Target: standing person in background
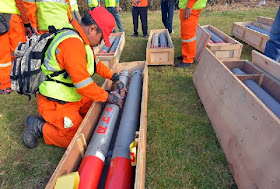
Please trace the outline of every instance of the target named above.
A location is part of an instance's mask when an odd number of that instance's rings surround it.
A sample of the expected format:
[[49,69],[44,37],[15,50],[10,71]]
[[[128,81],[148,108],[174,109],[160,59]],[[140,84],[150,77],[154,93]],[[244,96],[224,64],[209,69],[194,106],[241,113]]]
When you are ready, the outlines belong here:
[[0,94],[10,94],[11,92],[10,74],[12,67],[12,62],[14,58],[12,56],[17,46],[20,42],[25,42],[26,40],[25,33],[30,37],[32,33],[30,24],[22,0],[0,0]]
[[270,31],[270,39],[267,41],[264,54],[272,59],[273,59],[278,62],[280,61],[280,6],[279,8],[275,18],[274,22]]
[[77,0],[70,0],[71,12],[72,18],[77,20],[79,22],[81,21],[81,17],[79,11]]
[[110,13],[114,16],[116,24],[120,32],[123,32],[124,31],[121,20],[119,14],[120,7],[119,6],[119,0],[104,0],[106,8]]
[[97,7],[102,5],[100,5],[100,0],[87,0],[88,5],[90,9],[91,10],[92,10]]
[[69,24],[72,18],[71,11],[70,1],[68,0],[58,0],[60,1],[54,0],[23,0],[25,6],[27,10],[28,17],[31,23],[31,25],[33,29],[36,34],[41,34],[47,31],[49,26],[53,25],[56,29],[60,29]]
[[200,14],[201,10],[206,7],[207,1],[208,0],[179,0],[180,15],[181,29],[181,36],[182,52],[182,56],[178,57],[182,62],[179,63],[174,66],[176,67],[187,67],[194,64],[194,60],[196,52],[196,32]]
[[162,21],[166,29],[168,29],[169,33],[173,33],[172,25],[173,23],[173,14],[176,2],[176,0],[161,0],[161,9],[162,17]]
[[147,30],[148,30],[147,17],[148,4],[148,0],[132,0],[132,13],[134,29],[134,33],[133,35],[134,37],[138,37],[138,19],[140,14],[140,19],[142,24],[142,28],[143,36],[147,38],[148,37]]

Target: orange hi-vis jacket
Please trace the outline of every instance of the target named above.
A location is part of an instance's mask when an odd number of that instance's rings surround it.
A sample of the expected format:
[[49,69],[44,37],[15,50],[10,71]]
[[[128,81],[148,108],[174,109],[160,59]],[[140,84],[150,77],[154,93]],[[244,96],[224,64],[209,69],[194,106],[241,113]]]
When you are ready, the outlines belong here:
[[[0,90],[5,90],[3,89],[11,88],[10,77],[10,73],[12,68],[12,64],[14,57],[11,56],[14,52],[17,46],[20,42],[24,42],[26,41],[24,24],[28,24],[29,22],[22,0],[8,0],[10,1],[14,1],[16,7],[13,8],[17,8],[20,15],[15,13],[11,15],[10,24],[10,28],[8,32],[0,35]],[[2,10],[1,13],[6,13],[5,10]]]
[[[36,4],[38,0],[23,0],[25,8],[27,9],[27,14],[30,21],[31,25],[33,28],[36,28],[41,29],[39,28],[38,27],[38,22],[41,20],[38,20],[37,16],[36,18],[37,5],[38,4]],[[68,3],[67,15],[69,19],[69,24],[72,19],[71,9],[70,0],[66,0],[67,5]],[[38,33],[42,34],[44,32],[42,31]],[[57,19],[60,19],[58,16]],[[56,28],[59,29],[61,28]],[[63,27],[62,25],[61,27]]]
[[[43,135],[45,143],[49,145],[55,145],[61,147],[67,148],[83,119],[83,118],[90,107],[93,101],[105,102],[108,97],[108,93],[93,82],[92,82],[87,85],[77,89],[77,92],[83,96],[81,100],[77,102],[68,102],[62,105],[60,102],[51,100],[44,96],[39,94],[37,99],[38,111],[42,116],[46,122],[43,127]],[[84,43],[89,45],[89,43],[82,29],[76,20],[72,20],[72,24],[79,33],[84,42],[77,38],[67,38],[58,45],[58,52],[56,56],[58,62],[61,68],[66,70],[74,84],[79,83],[90,77],[90,75],[87,70],[87,64],[86,53]],[[96,73],[107,79],[112,79],[113,72],[94,56],[96,63]],[[72,124],[65,125],[65,120],[67,120]]]

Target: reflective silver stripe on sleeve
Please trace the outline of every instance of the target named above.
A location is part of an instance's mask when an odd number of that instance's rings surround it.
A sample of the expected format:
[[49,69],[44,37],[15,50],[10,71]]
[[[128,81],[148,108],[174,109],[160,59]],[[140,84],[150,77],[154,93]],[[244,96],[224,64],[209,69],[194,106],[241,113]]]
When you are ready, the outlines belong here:
[[13,64],[10,62],[7,63],[3,64],[0,63],[0,67],[7,67]]
[[185,42],[186,43],[191,42],[196,40],[196,36],[192,38],[187,40],[181,39],[181,42]]
[[86,79],[81,82],[74,84],[74,86],[78,89],[84,87],[89,84],[93,82],[92,78],[90,77]]

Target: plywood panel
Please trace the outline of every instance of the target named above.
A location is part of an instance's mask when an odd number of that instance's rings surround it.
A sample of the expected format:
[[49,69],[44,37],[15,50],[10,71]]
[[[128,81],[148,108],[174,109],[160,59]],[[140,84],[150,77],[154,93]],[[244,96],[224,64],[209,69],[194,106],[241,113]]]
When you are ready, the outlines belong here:
[[238,188],[244,188],[248,189],[259,188],[280,188],[280,166],[279,162],[280,156],[280,150],[279,146],[280,140],[280,120],[238,79],[235,75],[231,73],[227,67],[218,60],[215,57],[208,49],[204,49],[193,78],[194,83],[201,100],[226,156]]
[[194,59],[195,61],[199,61],[201,53],[208,43],[210,39],[210,34],[208,34],[204,29],[203,30],[199,24],[197,28],[196,41],[196,54]]
[[252,63],[254,64],[263,70],[271,75],[275,78],[280,81],[280,64],[277,62],[256,51],[254,51],[256,50],[252,51]]

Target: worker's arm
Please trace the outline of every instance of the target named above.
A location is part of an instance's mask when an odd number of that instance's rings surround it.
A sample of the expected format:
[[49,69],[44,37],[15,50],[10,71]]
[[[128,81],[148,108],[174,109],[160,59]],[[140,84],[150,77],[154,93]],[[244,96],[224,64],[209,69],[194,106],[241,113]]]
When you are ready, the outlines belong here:
[[28,37],[31,37],[32,33],[31,27],[27,14],[26,10],[24,6],[24,4],[22,0],[15,0],[16,6],[18,9],[21,15],[21,18],[23,22],[25,28],[25,32]]
[[[73,83],[77,89],[77,92],[83,96],[85,96],[95,101],[99,101],[104,102],[108,99],[108,93],[100,87],[93,81],[88,72],[87,69],[86,53],[84,45],[80,39],[74,38],[69,38],[60,43],[58,47],[59,52],[56,56],[59,63],[62,69],[65,69],[71,78]],[[101,72],[102,66],[98,65],[101,67],[99,71]]]
[[198,0],[189,0],[186,6],[184,13],[184,18],[187,19],[190,17],[192,10],[192,9],[194,5],[197,1]]
[[33,31],[36,33],[34,34],[39,34],[37,29],[38,27],[36,15],[37,8],[35,0],[30,0],[26,1],[24,0],[24,5],[27,11],[27,15],[30,21],[31,27],[32,25]]
[[113,72],[106,66],[94,55],[96,62],[96,73],[103,77],[107,79],[111,79],[113,75]]

